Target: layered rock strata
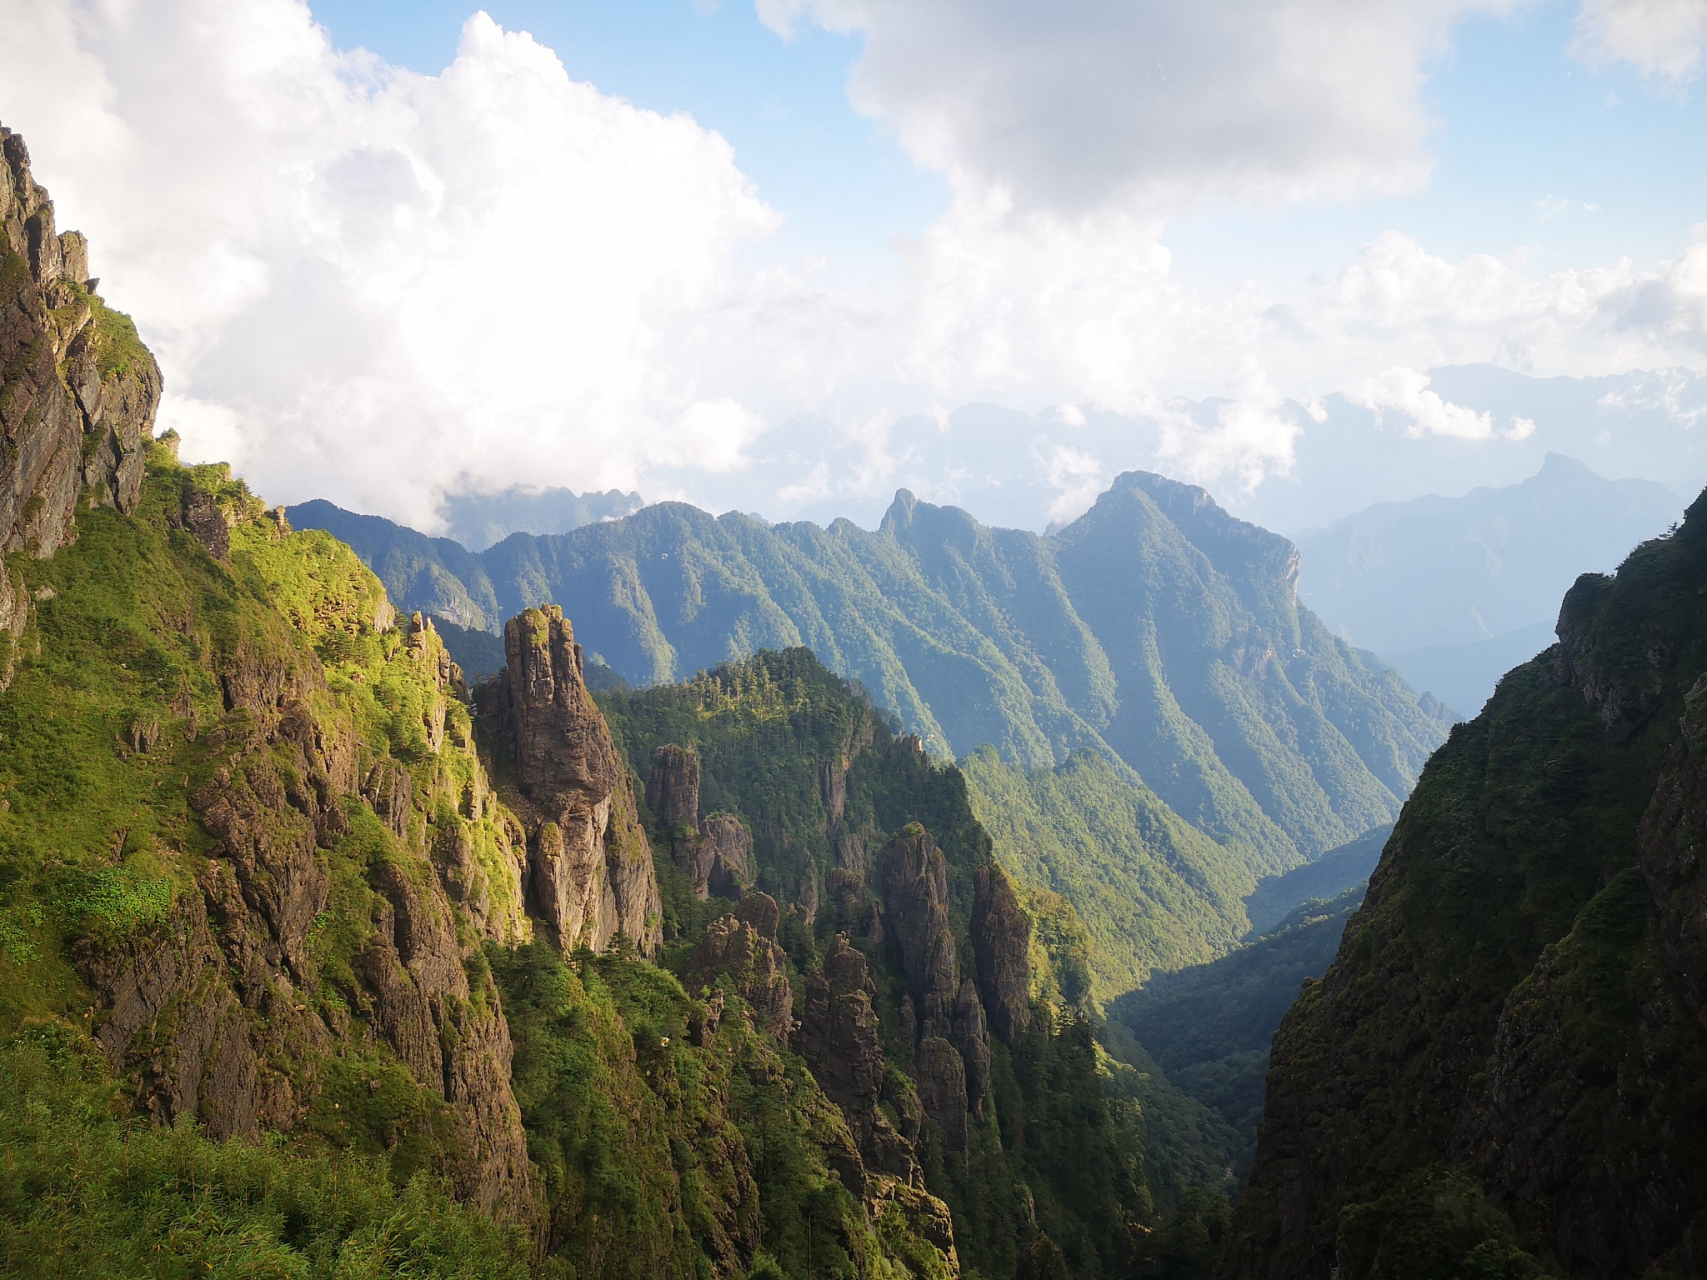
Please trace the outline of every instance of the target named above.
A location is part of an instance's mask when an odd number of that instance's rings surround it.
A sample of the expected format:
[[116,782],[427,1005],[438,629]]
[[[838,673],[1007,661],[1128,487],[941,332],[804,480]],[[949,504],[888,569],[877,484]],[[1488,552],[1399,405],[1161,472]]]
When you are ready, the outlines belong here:
[[514,789],[506,794],[528,831],[532,895],[538,910],[565,953],[582,946],[604,952],[622,939],[647,956],[662,945],[662,906],[649,844],[638,820],[633,791],[606,724],[585,685],[582,653],[560,608],[529,609],[508,621],[505,633],[507,668],[481,691],[480,709],[495,739],[507,747],[513,761]]

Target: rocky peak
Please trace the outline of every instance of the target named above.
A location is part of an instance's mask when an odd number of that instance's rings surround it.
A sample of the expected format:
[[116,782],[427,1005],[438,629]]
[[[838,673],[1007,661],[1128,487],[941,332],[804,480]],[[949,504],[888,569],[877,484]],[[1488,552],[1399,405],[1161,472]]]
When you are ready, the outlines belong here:
[[[125,317],[104,307],[88,274],[88,245],[80,232],[56,233],[53,204],[31,175],[28,151],[21,137],[0,126],[0,376],[0,555],[25,549],[44,559],[75,536],[73,517],[80,496],[130,512],[140,499],[144,460],[162,388],[159,369]],[[29,602],[0,568],[0,634],[17,636],[29,622]],[[0,665],[0,691],[10,682],[13,646],[7,642]]]
[[575,808],[609,795],[625,776],[604,720],[585,686],[581,646],[574,641],[572,626],[555,604],[540,609],[529,609],[507,621],[505,632],[506,669],[501,678],[505,686],[518,781],[523,792],[546,817],[559,821]]
[[946,863],[940,850],[925,829],[914,824],[890,841],[883,854],[883,896],[886,915],[898,946],[924,1036],[949,1034],[959,987],[958,961],[948,916]]
[[681,823],[691,827],[698,822],[700,774],[697,750],[691,745],[664,744],[655,749],[651,773],[646,786],[646,803],[656,824],[665,830]]
[[1025,1031],[1029,1010],[1029,950],[1032,921],[1020,905],[1009,878],[999,865],[992,863],[976,871],[971,933],[977,972],[977,985],[992,1028],[1003,1042],[1010,1045]]
[[780,915],[778,904],[770,895],[754,890],[744,895],[735,909],[734,916],[754,928],[762,937],[772,940],[776,939]]
[[927,1113],[940,1125],[950,1149],[965,1149],[967,1110],[979,1111],[989,1078],[989,1050],[986,1018],[973,981],[962,981],[956,944],[949,922],[946,861],[930,835],[915,822],[888,843],[882,857],[883,910],[909,982],[908,1000],[913,1010],[914,1062],[920,1098]]
[[[819,969],[807,977],[800,1024],[794,1042],[826,1095],[840,1106],[858,1144],[862,1167],[839,1171],[845,1183],[862,1183],[866,1168],[916,1183],[922,1181],[909,1137],[898,1132],[878,1104],[885,1084],[885,1061],[880,1040],[879,1018],[873,1007],[876,991],[863,954],[838,933],[826,951]],[[860,1194],[860,1185],[850,1185],[850,1189]]]
[[0,554],[26,548],[45,558],[73,536],[72,518],[79,496],[129,512],[139,500],[145,454],[162,388],[160,371],[127,318],[105,308],[88,273],[88,244],[80,232],[56,232],[54,205],[30,173],[29,152],[21,137],[0,126],[5,169],[0,175],[0,369],[5,369],[0,404]]
[[689,963],[690,985],[714,986],[719,975],[725,975],[751,1011],[754,1025],[786,1046],[794,1029],[792,989],[788,978],[784,953],[774,940],[776,905],[767,895],[755,894],[749,898],[763,900],[762,904],[744,901],[738,914],[726,915],[711,923],[697,945]]
[[649,955],[662,944],[662,907],[649,845],[640,824],[632,788],[603,717],[584,684],[582,652],[558,606],[526,610],[505,625],[506,667],[497,679],[481,689],[481,710],[495,737],[512,751],[516,795],[505,794],[527,828],[532,889],[537,907],[566,952],[584,945],[601,952],[622,937]]
[[689,868],[694,878],[696,896],[703,902],[713,893],[721,897],[737,898],[751,888],[756,878],[751,833],[738,815],[717,812],[700,821],[698,836],[689,854]]

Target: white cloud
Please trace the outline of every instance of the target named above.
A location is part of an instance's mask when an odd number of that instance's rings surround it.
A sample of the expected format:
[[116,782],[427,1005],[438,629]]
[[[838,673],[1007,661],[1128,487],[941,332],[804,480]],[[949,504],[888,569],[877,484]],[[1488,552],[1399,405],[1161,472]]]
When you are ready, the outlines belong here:
[[1293,468],[1295,443],[1302,430],[1262,367],[1252,358],[1247,358],[1233,385],[1231,399],[1213,398],[1199,404],[1191,414],[1171,405],[1157,415],[1161,426],[1159,458],[1170,461],[1186,478],[1202,484],[1230,481],[1248,493],[1270,475],[1285,475]]
[[[1470,0],[1237,0],[1221,7],[1094,1],[1049,7],[1006,0],[761,0],[760,11],[778,29],[808,20],[866,35],[852,90],[918,156],[953,178],[954,203],[926,232],[900,243],[901,286],[854,297],[821,286],[822,260],[756,267],[750,250],[778,224],[723,139],[687,117],[651,114],[569,78],[550,50],[477,14],[446,72],[426,78],[332,46],[300,0],[0,0],[0,118],[26,135],[65,224],[88,231],[105,294],[136,315],[169,374],[168,409],[195,455],[228,457],[275,500],[319,496],[427,524],[440,489],[517,483],[727,495],[740,508],[784,509],[892,484],[902,460],[890,434],[898,414],[947,414],[970,400],[1044,408],[1059,436],[1021,459],[1058,515],[1136,446],[1102,425],[1111,415],[1144,424],[1148,463],[1226,491],[1289,472],[1299,432],[1325,416],[1322,397],[1347,388],[1425,432],[1487,439],[1517,430],[1442,401],[1413,370],[1481,360],[1544,373],[1596,373],[1707,362],[1707,243],[1647,273],[1627,263],[1532,276],[1517,257],[1441,258],[1395,230],[1364,246],[1326,283],[1277,295],[1251,286],[1206,291],[1175,271],[1164,212],[1223,197],[1257,202],[1402,188],[1426,173],[1420,67]],[[755,444],[771,423],[817,423],[766,464]]]
[[1599,205],[1563,198],[1545,197],[1535,202],[1543,221],[1549,221],[1565,213],[1576,212],[1595,214],[1600,212]]
[[1420,97],[1426,58],[1442,49],[1453,20],[1466,12],[1510,7],[1504,0],[1233,0],[1214,4],[1136,4],[1126,0],[1082,0],[1067,6],[1023,0],[757,0],[759,16],[784,36],[808,19],[834,31],[863,33],[866,47],[850,86],[857,107],[892,124],[903,147],[922,163],[946,172],[959,188],[999,190],[1021,207],[1079,211],[1116,200],[1154,210],[1177,209],[1219,197],[1273,203],[1302,196],[1329,197],[1414,189],[1430,168],[1420,146],[1432,124]]
[[761,291],[739,260],[777,224],[720,138],[684,116],[660,117],[570,80],[552,51],[477,14],[466,23],[455,63],[431,78],[337,51],[296,0],[161,0],[148,4],[39,5],[32,0],[0,0],[0,118],[26,135],[64,223],[88,231],[105,294],[138,315],[169,376],[164,420],[181,426],[190,453],[228,455],[265,490],[295,499],[315,493],[427,521],[434,489],[460,473],[481,481],[631,486],[652,461],[728,470],[764,423],[724,386],[699,334],[724,309]]
[[[1077,449],[1060,445],[1049,445],[1044,450],[1043,467],[1050,483],[1061,491],[1048,507],[1050,523],[1063,526],[1090,509],[1099,493],[1108,487],[1108,478],[1100,460]],[[1084,418],[1080,412],[1078,422],[1069,425],[1084,425]]]
[[1474,254],[1453,263],[1427,252],[1413,238],[1391,231],[1364,248],[1340,275],[1316,291],[1305,312],[1320,341],[1295,347],[1292,369],[1328,386],[1350,386],[1374,371],[1400,363],[1412,369],[1484,361],[1539,375],[1606,375],[1643,367],[1702,366],[1707,355],[1707,240],[1651,270],[1639,272],[1627,259],[1604,266],[1530,276],[1515,262]]
[[1366,379],[1348,392],[1347,398],[1379,413],[1396,411],[1412,420],[1410,433],[1416,435],[1435,435],[1470,440],[1493,439],[1494,427],[1491,415],[1451,403],[1429,388],[1430,376],[1408,368],[1394,367],[1377,376]]
[[1707,0],[1584,0],[1576,18],[1571,54],[1593,68],[1618,63],[1628,64],[1647,76],[1679,85],[1695,78],[1701,73],[1703,48],[1707,43]]

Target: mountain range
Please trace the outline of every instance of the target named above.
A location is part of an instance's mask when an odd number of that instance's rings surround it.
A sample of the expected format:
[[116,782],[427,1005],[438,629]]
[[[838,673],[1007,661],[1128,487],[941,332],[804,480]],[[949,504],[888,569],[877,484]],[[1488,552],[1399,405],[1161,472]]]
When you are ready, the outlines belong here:
[[[270,508],[223,464],[184,465],[175,433],[153,433],[164,381],[134,325],[101,297],[81,234],[61,231],[21,139],[0,128],[0,1177],[0,1273],[25,1277],[237,1276],[937,1280],[1368,1280],[1702,1275],[1707,1206],[1707,877],[1707,496],[1604,573],[1576,576],[1556,614],[1556,643],[1504,674],[1477,716],[1461,723],[1299,602],[1299,550],[1175,480],[1129,471],[1049,534],[994,528],[901,491],[880,526],[783,524],[669,503],[474,550],[320,503]],[[1654,497],[1554,458],[1525,486],[1372,515],[1337,531],[1342,604],[1440,541],[1439,597],[1503,607],[1558,564],[1501,513],[1526,513],[1565,539]]]
[[964,758],[978,816],[995,833],[1003,863],[1027,886],[1064,895],[1093,933],[1093,984],[1099,998],[1134,987],[1152,969],[1209,960],[1246,932],[1243,900],[1260,876],[1284,871],[1391,819],[1447,721],[1443,707],[1415,697],[1391,669],[1333,636],[1295,597],[1296,550],[1286,540],[1226,515],[1202,490],[1147,473],[1123,475],[1082,517],[1053,535],[985,528],[966,513],[899,495],[876,532],[849,523],[780,525],[668,503],[558,536],[515,535],[482,553],[318,501],[287,510],[293,525],[322,528],[352,545],[400,604],[477,632],[506,610],[545,600],[569,602],[591,665],[638,687],[670,682],[759,650],[807,646],[841,676],[857,681],[937,754]]
[[614,489],[602,492],[577,493],[564,488],[537,488],[515,486],[491,493],[448,493],[437,511],[445,525],[448,537],[473,550],[483,550],[515,532],[546,534],[565,532],[595,522],[631,514],[644,505],[639,494]]
[[1392,661],[1417,688],[1429,691],[1464,715],[1478,711],[1501,673],[1549,645],[1559,599],[1581,572],[1612,570],[1637,544],[1662,532],[1681,515],[1684,503],[1670,488],[1648,480],[1606,480],[1572,458],[1550,452],[1538,473],[1516,486],[1477,489],[1458,497],[1429,496],[1377,505],[1295,538],[1302,557],[1299,595],[1337,634]]

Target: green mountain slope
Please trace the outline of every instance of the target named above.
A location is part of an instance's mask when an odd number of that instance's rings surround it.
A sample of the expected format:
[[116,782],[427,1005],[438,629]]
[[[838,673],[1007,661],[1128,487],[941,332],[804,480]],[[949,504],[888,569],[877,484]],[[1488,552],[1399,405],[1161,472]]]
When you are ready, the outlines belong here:
[[939,753],[962,754],[986,743],[1022,769],[1058,765],[1076,749],[1101,748],[1126,761],[1164,802],[1215,838],[1247,849],[1254,868],[1279,871],[1391,818],[1444,727],[1433,704],[1419,704],[1394,674],[1334,640],[1294,598],[1295,553],[1288,542],[1229,517],[1200,490],[1139,472],[1122,476],[1086,515],[1054,537],[983,527],[965,513],[899,496],[876,533],[845,522],[770,526],[734,513],[718,518],[680,504],[658,504],[632,516],[549,537],[515,536],[469,561],[427,538],[313,505],[291,510],[293,521],[330,527],[366,557],[402,604],[453,619],[493,618],[547,598],[568,602],[587,648],[633,684],[667,682],[763,648],[810,647],[831,669],[860,682]]
[[1363,900],[1361,886],[1330,899],[1305,902],[1253,940],[1209,963],[1154,977],[1146,986],[1112,1003],[1108,1017],[1124,1026],[1178,1089],[1216,1112],[1238,1136],[1233,1148],[1235,1170],[1241,1177],[1249,1167],[1264,1106],[1264,1087],[1273,1035],[1305,979],[1319,978],[1333,961],[1346,922]]
[[1093,997],[1105,1001],[1142,983],[1150,973],[1200,963],[1230,948],[1244,931],[1241,899],[1250,881],[1244,862],[1169,811],[1122,762],[1092,751],[1077,752],[1060,766],[1025,772],[1002,764],[993,748],[984,747],[961,761],[975,811],[994,839],[997,856],[1020,885],[1057,894],[1072,904],[1085,929]]
[[1155,968],[1204,962],[1247,931],[1242,902],[1260,877],[1284,871],[1394,817],[1424,758],[1445,730],[1444,708],[1415,698],[1393,672],[1335,639],[1294,598],[1295,553],[1288,542],[1228,516],[1199,489],[1138,472],[1121,477],[1088,514],[1054,537],[983,527],[963,511],[921,503],[902,492],[875,533],[847,523],[776,525],[669,503],[555,537],[514,536],[476,557],[404,529],[314,502],[290,513],[348,538],[405,604],[472,627],[538,600],[567,601],[590,659],[638,686],[667,682],[765,648],[808,647],[830,668],[862,685],[939,754],[996,751],[967,765],[975,811],[996,836],[999,858],[1029,889],[1062,894],[1086,923],[1098,997],[1133,988]]
[[[664,781],[680,747],[693,748],[697,814],[735,815],[750,834],[754,880],[784,907],[777,934],[796,973],[808,974],[833,951],[838,935],[852,940],[871,970],[888,1079],[912,1082],[894,1096],[895,1117],[905,1127],[906,1088],[916,1088],[929,1116],[937,1085],[925,1046],[910,1029],[915,1019],[928,1022],[932,997],[912,1003],[903,921],[907,910],[889,878],[887,862],[914,823],[931,833],[944,858],[945,918],[956,947],[986,986],[986,935],[980,922],[981,877],[989,875],[992,839],[975,817],[962,771],[923,754],[916,739],[893,736],[865,699],[801,648],[717,667],[684,684],[604,693],[598,698],[635,771],[650,772],[649,804],[674,805],[676,798]],[[926,1185],[951,1207],[961,1264],[987,1276],[1012,1275],[1030,1228],[1008,1208],[1021,1204],[1060,1249],[1073,1276],[1122,1275],[1131,1258],[1123,1224],[1147,1222],[1153,1198],[1167,1203],[1198,1179],[1218,1180],[1220,1168],[1200,1169],[1169,1127],[1187,1102],[1162,1086],[1153,1093],[1154,1120],[1103,1077],[1119,1067],[1099,1062],[1085,1013],[1047,998],[1061,986],[1055,934],[1037,929],[1028,950],[1008,957],[1032,970],[1029,981],[1006,998],[1028,1009],[1027,1031],[1006,1032],[990,992],[989,1087],[958,1150],[949,1126],[927,1128],[917,1147]],[[681,874],[700,849],[684,822],[668,823],[654,810],[676,968],[692,968],[686,956],[706,917],[725,909],[714,895],[696,901]],[[969,1090],[976,1053],[967,1048]]]
[[[968,1130],[1006,1116],[1005,1150],[1092,1152],[1054,1198],[1103,1206],[1095,1227],[1060,1234],[1093,1275],[1149,1213],[1131,1119],[1105,1096],[1087,1023],[1069,1012],[1027,1022],[1027,920],[995,868],[954,773],[915,757],[913,774],[952,803],[924,807],[974,889],[971,921],[956,900],[976,976],[960,983],[930,835],[909,819],[887,838],[884,888],[924,1034],[892,1082],[875,1060],[890,1111],[840,1098],[839,1049],[877,1032],[847,951],[792,933],[805,972],[777,961],[774,902],[755,896],[733,914],[677,919],[673,969],[662,966],[663,906],[637,788],[584,684],[583,660],[561,611],[527,611],[505,627],[505,678],[482,686],[479,712],[429,619],[398,620],[378,579],[328,533],[294,530],[220,466],[179,466],[172,437],[150,438],[160,378],[131,329],[89,292],[81,236],[60,235],[19,140],[0,130],[9,181],[0,184],[0,550],[0,1130],[0,1273],[36,1276],[825,1276],[950,1280],[962,1274],[949,1207],[925,1189],[916,1151],[966,1182]],[[1031,1223],[1023,1171],[1007,1165],[1001,1239],[1048,1262],[1060,1253]],[[993,1072],[989,1027],[1036,1069],[1031,1078]],[[816,1065],[789,1044],[798,991]],[[885,814],[903,801],[880,776],[863,793]],[[985,1201],[968,1196],[964,1231],[976,1248]],[[800,762],[815,779],[842,756]],[[885,1141],[856,1145],[857,1124]],[[718,838],[744,830],[726,814]]]
[[1330,971],[1302,992],[1275,1038],[1265,1120],[1248,1189],[1237,1210],[1230,1275],[1320,1276],[1333,1264],[1347,1277],[1395,1274],[1398,1257],[1418,1276],[1556,1272],[1584,1276],[1698,1274],[1698,1227],[1707,1208],[1707,1090],[1700,834],[1707,793],[1700,761],[1707,705],[1707,500],[1697,500],[1674,535],[1639,546],[1612,577],[1586,573],[1564,598],[1556,646],[1506,675],[1479,717],[1455,728],[1407,803]]
[[1383,825],[1301,867],[1279,876],[1263,878],[1245,901],[1253,935],[1269,932],[1297,908],[1311,901],[1335,899],[1350,890],[1361,890],[1376,866],[1393,827]]

